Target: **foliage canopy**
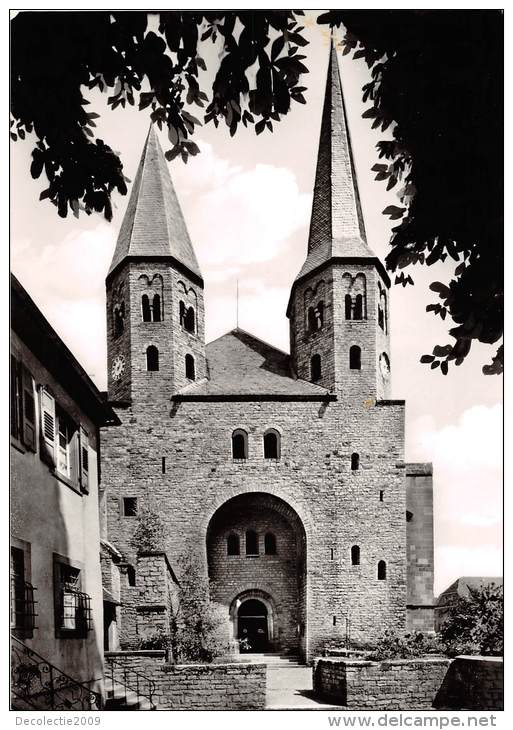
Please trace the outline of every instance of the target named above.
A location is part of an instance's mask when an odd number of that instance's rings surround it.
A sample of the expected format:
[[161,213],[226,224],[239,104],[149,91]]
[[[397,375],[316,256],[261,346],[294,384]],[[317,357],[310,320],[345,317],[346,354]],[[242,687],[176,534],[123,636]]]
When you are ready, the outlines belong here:
[[[167,129],[171,147],[166,153],[168,161],[179,155],[185,161],[200,151],[191,138],[202,121],[190,112],[196,106],[205,123],[226,123],[233,137],[240,125],[253,126],[257,134],[269,129],[291,110],[291,101],[305,103],[301,78],[308,70],[300,49],[307,44],[300,21],[301,11],[159,12],[157,32],[150,28],[147,12],[20,12],[11,23],[11,134],[13,141],[33,132],[37,141],[32,153],[31,176],[38,178],[45,172],[49,185],[39,196],[55,205],[59,215],[99,212],[112,219],[111,192],[128,192],[120,156],[94,134],[96,113],[87,111],[87,89],[107,90],[110,108],[137,104],[139,109],[148,108],[152,121]],[[364,114],[374,128],[391,129],[393,138],[377,143],[379,159],[373,167],[377,179],[398,190],[399,205],[390,205],[382,212],[396,222],[386,263],[403,287],[414,282],[404,271],[415,264],[432,265],[449,257],[454,261],[454,272],[449,283],[433,282],[430,288],[438,297],[426,309],[453,323],[448,330],[454,341],[437,346],[420,360],[447,375],[449,364],[461,365],[475,341],[491,345],[500,342],[503,330],[503,259],[502,14],[498,11],[331,11],[317,18],[319,23],[345,27],[344,53],[366,60],[372,79],[363,86],[363,99],[371,104]],[[491,362],[483,367],[484,374],[503,372],[503,349],[501,344]],[[200,51],[208,44],[219,44],[220,54],[208,70]]]

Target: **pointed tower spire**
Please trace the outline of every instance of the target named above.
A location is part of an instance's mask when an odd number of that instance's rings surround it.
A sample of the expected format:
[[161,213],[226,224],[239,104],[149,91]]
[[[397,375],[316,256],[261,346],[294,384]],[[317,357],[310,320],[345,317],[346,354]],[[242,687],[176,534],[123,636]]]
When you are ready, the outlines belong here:
[[201,274],[163,152],[153,124],[149,130],[119,235],[108,275],[108,278],[126,258],[172,259],[201,279]]
[[308,256],[298,276],[298,279],[333,257],[374,257],[373,253],[367,244],[345,104],[339,71],[335,40],[332,34],[317,161],[308,247]]

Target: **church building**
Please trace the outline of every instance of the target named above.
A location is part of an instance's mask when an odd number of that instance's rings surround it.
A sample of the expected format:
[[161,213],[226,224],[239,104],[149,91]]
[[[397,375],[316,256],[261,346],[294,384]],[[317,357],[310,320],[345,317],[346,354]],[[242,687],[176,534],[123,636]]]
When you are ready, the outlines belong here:
[[152,604],[141,588],[131,539],[142,507],[155,504],[166,527],[165,559],[179,581],[180,556],[193,555],[211,580],[211,598],[224,607],[233,627],[234,639],[246,638],[245,647],[254,652],[273,651],[298,655],[308,661],[329,644],[372,641],[387,628],[433,630],[433,506],[431,465],[405,463],[405,401],[391,399],[390,310],[390,278],[366,236],[336,52],[332,45],[323,108],[308,246],[303,266],[293,282],[286,314],[290,323],[290,355],[237,328],[210,343],[205,343],[204,281],[155,130],[149,131],[107,278],[108,399],[120,422],[101,430],[104,535],[130,568],[122,576],[117,634],[122,648],[135,647],[141,636],[141,615],[168,609]]

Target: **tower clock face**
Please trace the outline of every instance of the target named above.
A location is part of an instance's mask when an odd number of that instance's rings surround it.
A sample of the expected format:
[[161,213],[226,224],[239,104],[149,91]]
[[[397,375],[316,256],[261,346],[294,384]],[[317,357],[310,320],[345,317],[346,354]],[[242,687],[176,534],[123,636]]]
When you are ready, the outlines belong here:
[[125,369],[125,361],[122,355],[115,357],[112,364],[112,376],[115,381],[120,379]]

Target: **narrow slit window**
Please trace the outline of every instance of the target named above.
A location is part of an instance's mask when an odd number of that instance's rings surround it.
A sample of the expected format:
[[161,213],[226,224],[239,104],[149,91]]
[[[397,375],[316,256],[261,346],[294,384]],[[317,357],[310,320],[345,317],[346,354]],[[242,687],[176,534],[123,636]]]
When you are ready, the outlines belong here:
[[350,347],[350,356],[349,361],[350,369],[355,370],[361,370],[361,347],[354,345]]
[[355,452],[351,456],[351,470],[354,471],[358,470],[360,465],[360,461],[359,454]]
[[147,371],[159,371],[159,352],[156,346],[150,345],[146,351],[146,355]]
[[354,317],[352,317],[356,320],[363,320],[363,298],[362,294],[358,294],[355,298]]
[[232,556],[240,554],[240,540],[238,535],[232,532],[227,538],[227,554]]
[[345,296],[345,319],[347,320],[351,320],[352,308],[352,300],[351,295],[347,294]]
[[380,490],[379,495],[379,501],[382,502],[384,501],[384,490]]
[[163,474],[166,473],[166,458],[164,455],[162,458],[162,472]]
[[311,379],[313,383],[321,379],[322,374],[321,359],[320,354],[316,354],[312,356],[310,364],[311,374]]
[[382,560],[378,562],[378,566],[377,573],[378,580],[386,580],[387,574],[387,569],[386,562]]
[[130,565],[129,564],[126,568],[127,573],[128,585],[133,588],[136,584],[136,572],[134,567]]
[[142,316],[144,322],[151,322],[151,311],[149,299],[148,295],[144,294],[141,299],[142,309]]
[[351,549],[351,564],[356,566],[360,565],[360,549],[358,545],[353,545]]
[[186,378],[194,381],[196,377],[195,372],[195,361],[193,356],[188,353],[185,357],[185,364]]
[[152,311],[152,318],[154,322],[161,322],[161,299],[159,295],[155,294],[153,298]]
[[268,555],[275,555],[277,552],[277,546],[276,537],[274,533],[268,532],[270,533],[266,533],[264,540],[265,554]]
[[246,533],[246,555],[251,556],[255,556],[259,554],[258,536],[256,532],[252,530],[248,530]]
[[308,312],[308,329],[310,332],[314,332],[317,328],[315,312],[313,307],[309,307]]

